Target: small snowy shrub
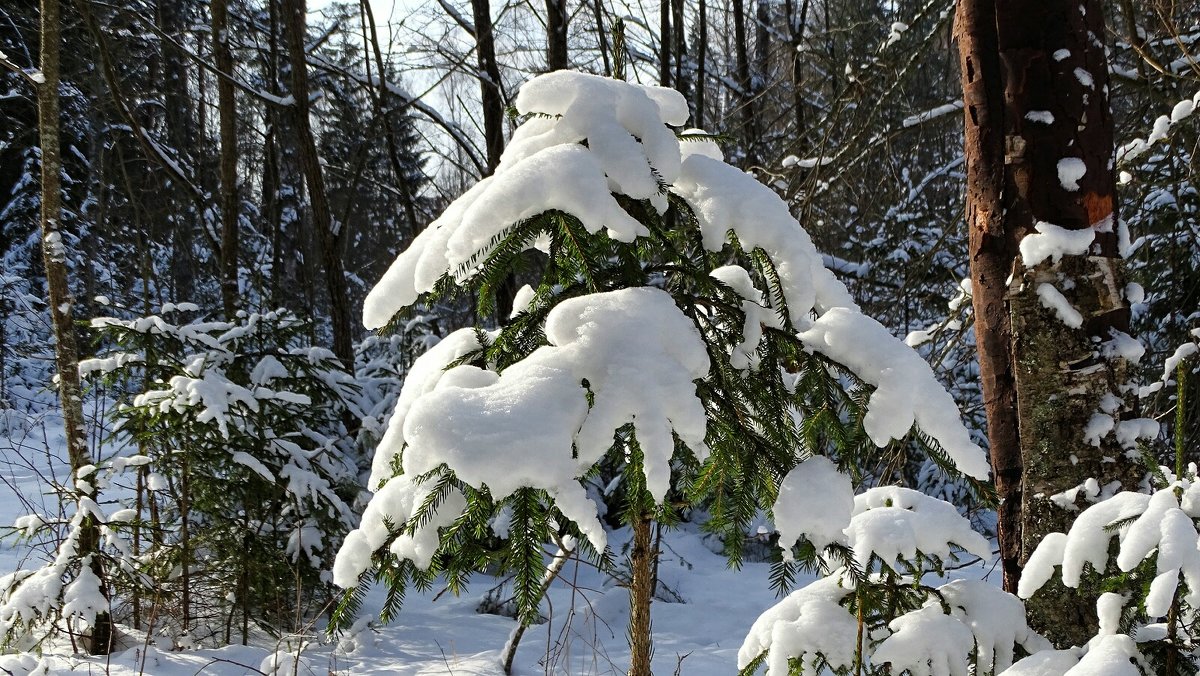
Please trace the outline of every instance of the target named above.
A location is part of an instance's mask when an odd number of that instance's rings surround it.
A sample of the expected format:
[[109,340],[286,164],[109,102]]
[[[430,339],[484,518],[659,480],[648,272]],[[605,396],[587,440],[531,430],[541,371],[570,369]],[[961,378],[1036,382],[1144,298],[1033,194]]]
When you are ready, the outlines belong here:
[[460,197],[402,253],[365,301],[364,321],[369,328],[396,327],[410,309],[461,293],[476,292],[482,316],[496,307],[496,294],[512,270],[539,271],[538,281],[517,294],[515,316],[499,329],[471,328],[454,332],[414,362],[375,457],[369,487],[375,493],[358,528],[348,536],[334,563],[334,581],[351,592],[338,617],[346,623],[371,575],[392,592],[384,616],[395,613],[409,584],[427,588],[439,574],[457,591],[475,570],[512,573],[517,606],[525,621],[535,620],[542,593],[547,543],[609,566],[608,534],[600,519],[599,496],[584,487],[601,465],[613,467],[623,496],[618,522],[633,526],[631,595],[648,599],[649,522],[672,522],[686,506],[703,506],[736,563],[749,525],[774,501],[781,481],[802,457],[830,455],[842,469],[862,466],[860,454],[922,430],[917,437],[942,466],[984,480],[989,466],[960,420],[955,404],[917,354],[859,311],[783,202],[768,188],[723,161],[720,150],[703,131],[678,131],[688,117],[686,101],[672,90],[563,71],[537,77],[523,87],[514,104],[524,117],[495,172]]
[[[102,356],[81,363],[82,373],[107,384],[122,403],[113,411],[116,440],[126,448],[111,464],[133,468],[131,510],[122,528],[136,547],[130,554],[141,579],[152,581],[153,592],[129,590],[135,624],[157,611],[159,621],[177,622],[174,629],[198,640],[213,635],[228,643],[235,631],[244,635],[256,620],[273,630],[294,631],[318,613],[329,596],[327,570],[333,554],[356,519],[350,505],[359,492],[357,450],[347,439],[346,423],[361,417],[358,386],[329,350],[303,346],[304,323],[290,314],[282,313],[240,314],[236,322],[173,323],[160,314],[132,319],[98,318],[92,323],[106,349]],[[143,610],[153,597],[158,603],[156,611]],[[163,315],[188,309],[165,307]]]
[[960,676],[997,673],[1013,664],[1014,655],[1049,649],[1049,644],[1026,625],[1023,603],[988,582],[960,579],[929,587],[930,578],[944,576],[944,566],[962,551],[987,560],[991,555],[990,545],[951,504],[902,487],[876,487],[854,496],[848,479],[825,458],[813,457],[797,465],[784,480],[773,511],[785,559],[791,559],[797,538],[825,553],[824,565],[834,570],[818,581],[796,591],[763,614],[752,627],[739,652],[739,669],[750,675],[765,663],[768,674],[777,676],[798,673],[873,674],[909,674],[913,676]]

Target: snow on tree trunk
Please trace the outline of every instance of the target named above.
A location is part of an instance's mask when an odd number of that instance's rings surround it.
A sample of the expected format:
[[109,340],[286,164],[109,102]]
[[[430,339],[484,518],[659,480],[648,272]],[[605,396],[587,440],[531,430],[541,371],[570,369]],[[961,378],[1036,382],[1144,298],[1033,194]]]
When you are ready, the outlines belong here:
[[[1005,236],[1018,235],[1021,249],[1008,289],[1022,461],[1021,558],[1026,561],[1045,534],[1067,531],[1076,515],[1052,499],[1091,478],[1132,488],[1137,482],[1135,439],[1119,441],[1116,434],[1095,431],[1095,420],[1105,419],[1113,430],[1134,402],[1127,383],[1128,365],[1140,358],[1140,347],[1128,337],[1129,307],[1124,295],[1125,277],[1118,246],[1122,227],[1115,212],[1113,124],[1109,104],[1103,9],[1099,0],[1027,0],[997,4],[997,45],[1005,79]],[[1029,601],[1034,625],[1058,644],[1082,644],[1097,631],[1094,600],[1057,585]],[[1082,322],[1065,321],[1073,308]]]

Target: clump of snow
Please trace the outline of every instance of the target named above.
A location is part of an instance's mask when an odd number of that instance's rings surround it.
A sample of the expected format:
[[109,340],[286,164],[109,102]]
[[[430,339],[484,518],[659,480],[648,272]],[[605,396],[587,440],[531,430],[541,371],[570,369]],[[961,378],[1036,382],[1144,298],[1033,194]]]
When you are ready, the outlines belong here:
[[756,369],[761,361],[758,351],[758,346],[763,336],[764,328],[784,329],[779,314],[772,308],[763,304],[763,294],[755,287],[747,270],[738,265],[728,265],[713,270],[710,275],[733,289],[742,299],[742,309],[745,316],[742,342],[734,348],[730,356],[730,364],[736,369]]
[[1015,652],[1013,647],[1019,645],[1029,654],[1052,648],[1049,642],[1027,625],[1024,605],[1016,597],[983,580],[954,580],[938,588],[941,598],[951,607],[951,615],[971,629],[978,654],[976,673],[1000,672],[1012,665]]
[[1050,111],[1038,110],[1033,110],[1026,113],[1025,118],[1030,121],[1048,125],[1053,124],[1055,119],[1053,115]]
[[516,292],[513,298],[511,313],[509,319],[513,318],[529,309],[535,297],[536,293],[534,289],[529,285],[525,284]]
[[877,390],[871,395],[863,422],[865,431],[880,446],[905,435],[915,423],[939,443],[961,471],[975,478],[986,479],[990,469],[985,455],[962,425],[958,410],[951,397],[937,381],[928,364],[913,350],[896,339],[878,322],[860,313],[836,307],[821,316],[800,337],[807,348],[819,352],[844,365]]
[[970,629],[958,620],[943,613],[938,604],[930,604],[922,608],[902,615],[891,622],[888,627],[894,632],[878,646],[872,657],[875,664],[890,664],[894,673],[908,673],[912,676],[969,676],[968,658],[975,639]]
[[791,322],[797,326],[805,326],[812,309],[820,311],[838,307],[858,309],[847,290],[824,265],[811,239],[791,214],[786,204],[768,187],[744,172],[723,162],[696,153],[684,159],[678,180],[671,186],[671,190],[685,199],[696,215],[705,248],[711,251],[721,251],[731,230],[746,249],[761,248],[776,263]]
[[1065,255],[1076,256],[1086,254],[1094,240],[1095,232],[1091,229],[1071,230],[1046,222],[1036,222],[1035,227],[1036,233],[1031,233],[1022,238],[1019,244],[1021,256],[1026,267],[1034,267],[1049,257],[1055,264]]
[[833,462],[822,456],[814,456],[800,463],[788,473],[780,484],[778,497],[772,509],[775,526],[780,533],[779,544],[785,560],[792,560],[792,545],[801,537],[807,538],[819,552],[831,543],[844,541],[844,530],[850,525],[855,503],[850,477],[839,470]]
[[[401,457],[404,474],[385,483],[368,508],[374,522],[364,516],[361,536],[352,533],[338,558],[335,583],[351,587],[387,536],[382,520],[403,521],[412,515],[411,479],[444,465],[466,484],[489,487],[492,497],[499,501],[525,486],[547,490],[564,516],[574,521],[597,549],[604,549],[607,536],[597,517],[597,509],[578,479],[612,447],[615,430],[631,422],[643,454],[647,488],[656,501],[664,499],[670,483],[670,463],[677,437],[702,461],[706,456],[706,416],[693,382],[709,373],[708,355],[696,328],[666,292],[652,288],[633,288],[569,299],[556,306],[547,317],[545,332],[549,343],[500,373],[465,365],[434,375],[430,366],[449,363],[446,358],[471,342],[455,340],[451,348],[429,358],[402,392],[398,409],[379,452],[390,458]],[[436,543],[436,525],[422,527],[417,534],[432,532],[428,545],[397,553],[427,566]],[[458,515],[447,507],[448,518],[451,522]]]
[[1079,649],[1072,648],[1064,650],[1044,650],[1025,657],[1008,669],[998,673],[1002,676],[1062,676],[1079,662]]
[[1071,328],[1080,328],[1083,324],[1083,318],[1081,314],[1052,283],[1040,283],[1037,287],[1036,292],[1043,307],[1052,310],[1063,324]]
[[519,221],[549,210],[561,210],[577,218],[590,233],[605,229],[612,238],[627,242],[648,232],[619,206],[610,192],[622,193],[636,199],[650,198],[663,210],[666,204],[659,181],[674,182],[682,159],[679,139],[667,125],[681,125],[688,117],[686,100],[675,90],[645,86],[569,71],[557,71],[536,78],[523,86],[514,104],[522,114],[538,113],[518,129],[505,151],[496,172],[459,198],[402,253],[368,295],[363,307],[366,328],[380,328],[400,309],[414,303],[420,294],[430,291],[439,278],[451,271],[460,282],[475,274],[471,262],[487,254],[496,239]]
[[1080,190],[1079,181],[1086,175],[1087,167],[1084,161],[1080,158],[1068,157],[1059,160],[1057,164],[1057,172],[1060,183],[1064,190],[1070,191],[1074,192]]
[[790,673],[788,663],[790,658],[795,658],[815,671],[822,658],[835,668],[848,668],[854,664],[858,624],[856,617],[838,603],[853,591],[840,585],[841,574],[835,573],[794,592],[762,614],[753,624],[738,653],[738,668],[743,669],[765,651],[770,650],[767,661],[767,676],[786,676]]
[[[1078,587],[1086,565],[1097,571],[1104,571],[1108,568],[1110,540],[1115,536],[1120,536],[1117,564],[1122,571],[1130,571],[1166,538],[1173,544],[1178,533],[1166,515],[1171,510],[1181,511],[1173,492],[1165,489],[1152,496],[1131,492],[1121,492],[1084,510],[1075,521],[1067,534],[1053,533],[1044,538],[1028,561],[1018,588],[1020,598],[1029,598],[1053,576],[1053,568],[1060,565],[1063,585],[1074,588]],[[1192,555],[1161,559],[1159,565],[1167,565],[1160,572],[1171,570],[1184,571],[1185,575],[1200,575],[1200,552],[1192,551]],[[1197,539],[1195,529],[1191,528],[1190,548],[1196,551]],[[1162,528],[1172,527],[1165,535]]]
[[874,487],[855,497],[852,519],[846,531],[847,543],[854,551],[855,558],[860,567],[867,569],[874,555],[890,567],[897,568],[898,562],[915,560],[919,552],[927,557],[950,558],[954,546],[983,559],[991,556],[990,545],[951,504],[911,489],[894,486]]
[[372,469],[367,488],[374,490],[394,475],[395,463],[403,447],[403,430],[404,422],[413,403],[421,396],[433,390],[443,375],[447,366],[481,347],[476,332],[468,327],[454,332],[428,350],[415,360],[408,372],[387,429],[378,446],[372,461]]

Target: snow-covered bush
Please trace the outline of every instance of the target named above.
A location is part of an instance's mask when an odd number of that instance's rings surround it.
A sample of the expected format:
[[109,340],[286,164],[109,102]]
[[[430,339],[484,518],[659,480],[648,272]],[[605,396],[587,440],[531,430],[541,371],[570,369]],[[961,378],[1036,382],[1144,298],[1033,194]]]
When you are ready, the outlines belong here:
[[305,323],[288,313],[240,314],[236,322],[172,322],[172,315],[196,311],[194,305],[165,306],[161,314],[130,319],[98,318],[91,323],[105,349],[99,357],[81,363],[81,372],[120,403],[112,411],[118,453],[96,472],[101,496],[120,501],[120,515],[97,515],[105,531],[124,536],[110,566],[130,623],[172,631],[186,644],[217,636],[223,643],[261,621],[271,630],[292,631],[316,615],[329,594],[327,569],[343,536],[357,519],[351,507],[360,490],[358,456],[346,426],[362,416],[356,381],[328,350],[303,346]]
[[648,587],[637,566],[651,555],[637,535],[650,520],[672,521],[685,506],[703,506],[736,562],[748,525],[775,499],[781,481],[802,457],[830,456],[843,468],[860,467],[861,453],[909,436],[915,424],[939,464],[984,480],[989,466],[962,423],[953,401],[917,354],[859,311],[782,201],[768,188],[723,161],[720,150],[703,131],[677,131],[689,117],[686,102],[676,91],[562,71],[537,77],[523,87],[514,104],[524,117],[497,170],[458,199],[403,252],[366,300],[364,319],[370,329],[392,324],[406,309],[469,290],[477,293],[482,316],[495,308],[497,292],[513,269],[541,270],[540,279],[516,295],[514,316],[501,329],[464,329],[450,335],[414,362],[375,457],[369,488],[376,492],[358,528],[347,537],[334,566],[334,582],[350,590],[341,619],[360,601],[364,574],[383,580],[392,593],[384,615],[395,613],[408,585],[428,586],[439,573],[457,591],[478,568],[512,573],[521,617],[535,618],[544,580],[544,546],[550,542],[609,565],[608,533],[599,520],[600,504],[582,482],[604,462],[620,468],[615,482],[625,492],[619,522],[634,526],[632,594]]
[[838,674],[901,674],[939,676],[997,673],[1012,665],[1015,654],[1031,654],[1050,646],[1026,625],[1022,602],[985,581],[958,579],[930,587],[931,578],[944,575],[944,565],[962,551],[987,560],[991,555],[990,545],[951,504],[902,487],[876,487],[854,496],[849,479],[824,457],[813,457],[797,465],[783,481],[773,512],[785,558],[791,558],[798,538],[825,555],[824,565],[833,570],[818,581],[796,591],[764,613],[752,627],[739,652],[739,668],[747,675],[766,665],[768,674],[821,673],[823,668]]

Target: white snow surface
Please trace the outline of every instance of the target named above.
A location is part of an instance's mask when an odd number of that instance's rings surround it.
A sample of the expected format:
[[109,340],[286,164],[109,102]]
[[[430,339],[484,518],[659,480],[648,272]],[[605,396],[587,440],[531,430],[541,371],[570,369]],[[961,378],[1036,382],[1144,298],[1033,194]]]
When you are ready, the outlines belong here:
[[958,513],[953,505],[911,489],[895,486],[873,487],[855,497],[851,523],[846,529],[846,544],[853,548],[856,561],[861,568],[867,569],[873,555],[879,557],[887,565],[902,571],[896,560],[914,560],[918,552],[948,560],[956,547],[985,560],[991,558],[991,549],[987,539],[972,529],[969,521]]
[[[631,422],[643,454],[647,488],[656,501],[663,501],[670,484],[670,461],[675,449],[673,432],[701,461],[706,457],[706,418],[693,381],[708,374],[709,358],[697,330],[665,291],[648,287],[593,294],[560,302],[548,315],[545,330],[548,344],[500,373],[464,364],[435,375],[430,366],[448,364],[447,357],[474,343],[452,335],[452,348],[418,359],[422,377],[405,382],[399,406],[377,453],[390,459],[401,457],[404,474],[389,480],[373,498],[360,528],[353,532],[337,557],[335,583],[350,588],[370,565],[370,553],[382,545],[387,535],[384,518],[396,524],[412,516],[413,504],[419,505],[412,479],[445,465],[467,484],[488,487],[494,499],[501,500],[524,486],[547,490],[562,513],[576,523],[596,548],[603,551],[607,540],[594,503],[577,480],[612,447],[615,430]],[[463,506],[456,504],[439,508],[441,526],[454,520]],[[409,558],[426,568],[433,552],[419,546]],[[429,532],[430,544],[436,548],[436,529],[423,525],[416,536]],[[594,399],[590,409],[583,380],[587,381]]]
[[1026,267],[1034,267],[1049,257],[1055,264],[1065,255],[1079,256],[1086,253],[1095,239],[1095,231],[1091,229],[1072,230],[1040,220],[1035,225],[1036,233],[1031,233],[1022,238],[1019,244],[1020,253]]
[[836,307],[820,316],[800,337],[806,347],[823,354],[847,367],[866,382],[876,387],[868,402],[868,411],[863,420],[865,430],[875,443],[882,446],[907,434],[914,422],[939,443],[960,470],[973,477],[986,480],[991,469],[982,449],[972,441],[961,421],[959,412],[952,398],[937,381],[929,365],[912,349],[894,337],[879,323],[863,314]]
[[764,328],[784,329],[777,311],[765,304],[764,295],[754,285],[748,271],[738,265],[728,265],[713,270],[710,275],[733,289],[742,299],[742,309],[745,316],[742,332],[743,340],[730,354],[730,363],[734,368],[744,370],[755,370],[762,361],[757,349],[764,335]]
[[738,653],[737,668],[744,668],[764,651],[770,650],[767,662],[767,676],[788,676],[788,658],[796,658],[807,664],[815,663],[818,652],[835,667],[848,667],[853,665],[856,645],[857,624],[856,617],[838,603],[853,591],[840,585],[841,575],[836,572],[795,591],[758,617],[751,627]]
[[1074,192],[1080,189],[1079,182],[1086,173],[1087,169],[1085,162],[1079,158],[1069,157],[1058,160],[1057,167],[1057,171],[1060,183],[1065,190]]
[[907,673],[913,676],[969,676],[968,660],[974,637],[969,628],[954,618],[943,613],[941,608],[936,602],[900,616],[890,623],[889,627],[894,633],[882,642],[874,652],[871,660],[876,664],[890,664],[894,673]]
[[[1018,589],[1018,597],[1028,598],[1053,576],[1053,568],[1060,565],[1063,584],[1073,588],[1078,587],[1086,563],[1098,571],[1106,570],[1109,559],[1109,544],[1113,536],[1121,537],[1121,552],[1129,552],[1122,561],[1128,563],[1135,554],[1141,561],[1145,541],[1154,539],[1146,533],[1147,526],[1139,529],[1132,540],[1127,540],[1133,524],[1128,523],[1112,532],[1106,528],[1114,523],[1141,516],[1151,509],[1151,496],[1132,492],[1120,492],[1109,499],[1090,506],[1080,514],[1066,534],[1052,533],[1043,539],[1026,564]],[[1158,498],[1154,505],[1153,527],[1158,527],[1158,518],[1166,513],[1165,498]],[[1197,544],[1193,538],[1192,548]]]
[[951,608],[951,615],[967,626],[973,634],[978,653],[978,673],[986,673],[1003,671],[1012,665],[1015,653],[1014,646],[1019,645],[1029,654],[1051,649],[1053,645],[1027,625],[1024,605],[1016,597],[1001,590],[993,584],[981,580],[962,579],[949,582],[939,587],[938,591]]
[[1083,324],[1083,316],[1057,288],[1052,283],[1040,283],[1037,287],[1036,292],[1042,306],[1053,311],[1062,323],[1071,328],[1080,328]]
[[807,538],[819,552],[831,543],[845,541],[844,532],[850,525],[855,506],[855,499],[849,475],[840,471],[832,461],[822,456],[814,456],[801,462],[786,475],[780,485],[778,496],[772,509],[775,526],[780,534],[779,544],[785,560],[792,560],[792,547],[801,536]]

